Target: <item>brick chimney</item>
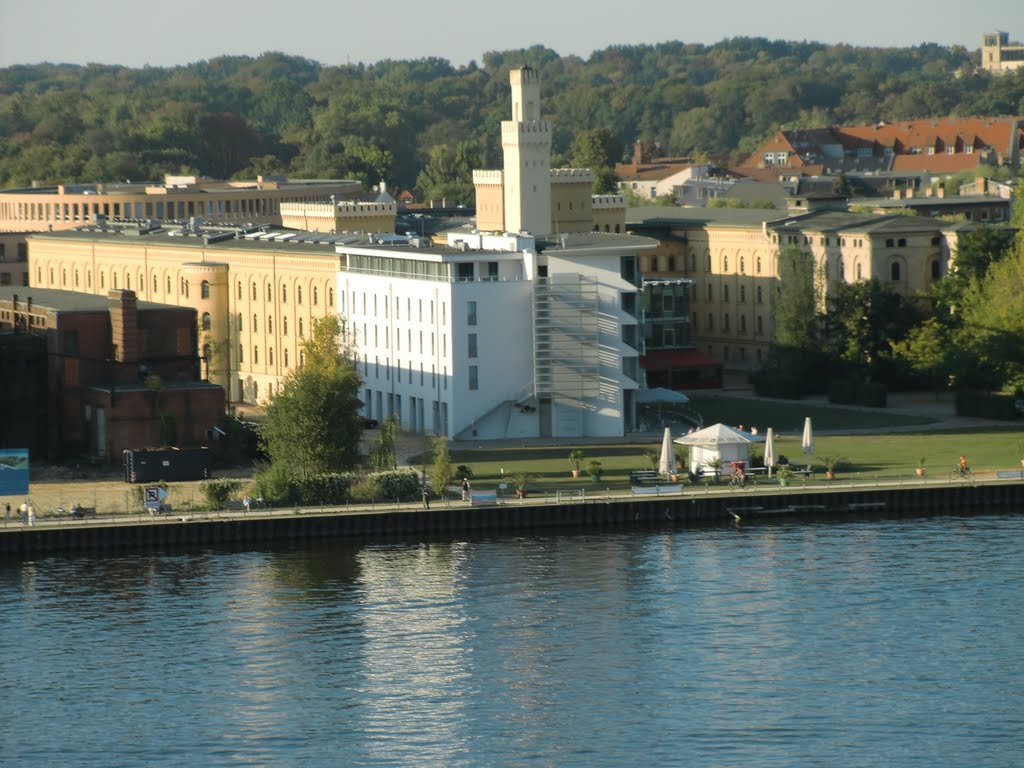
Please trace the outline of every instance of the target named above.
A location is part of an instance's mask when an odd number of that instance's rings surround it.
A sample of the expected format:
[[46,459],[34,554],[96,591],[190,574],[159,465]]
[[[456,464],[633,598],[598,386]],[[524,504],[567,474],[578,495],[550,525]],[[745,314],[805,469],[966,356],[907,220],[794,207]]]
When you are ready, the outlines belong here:
[[642,144],[639,140],[634,143],[633,163],[638,169],[641,164],[643,160],[642,155]]
[[135,292],[130,290],[110,290],[108,294],[109,309],[111,321],[112,341],[114,352],[114,357],[118,362],[131,364],[139,362],[139,334],[137,300]]

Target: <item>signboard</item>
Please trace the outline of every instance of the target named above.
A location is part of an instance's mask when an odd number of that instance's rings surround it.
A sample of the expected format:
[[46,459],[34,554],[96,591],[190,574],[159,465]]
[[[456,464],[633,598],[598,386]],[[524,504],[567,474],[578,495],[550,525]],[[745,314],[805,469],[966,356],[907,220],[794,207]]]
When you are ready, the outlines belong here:
[[156,486],[154,487],[146,487],[144,490],[144,496],[145,508],[153,510],[159,510],[162,502],[167,496],[167,491],[160,487]]
[[29,454],[28,449],[2,449],[0,453],[0,496],[28,495],[29,490]]

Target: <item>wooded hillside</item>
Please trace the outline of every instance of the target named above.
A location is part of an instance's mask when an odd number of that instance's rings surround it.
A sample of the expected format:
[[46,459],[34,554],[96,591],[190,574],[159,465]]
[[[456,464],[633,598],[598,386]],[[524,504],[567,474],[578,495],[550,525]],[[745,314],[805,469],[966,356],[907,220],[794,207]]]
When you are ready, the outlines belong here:
[[224,57],[173,68],[56,65],[16,66],[0,70],[0,187],[21,186],[33,182],[161,179],[164,173],[194,173],[217,178],[250,178],[260,173],[285,173],[295,178],[354,177],[372,184],[383,178],[393,186],[412,187],[430,158],[432,167],[420,182],[425,187],[465,173],[462,166],[497,167],[500,163],[500,121],[509,114],[508,69],[528,64],[542,71],[545,115],[553,123],[555,161],[571,164],[574,140],[585,131],[599,131],[627,154],[638,139],[669,155],[746,155],[781,126],[808,127],[951,115],[1024,114],[1024,72],[996,77],[977,68],[977,52],[928,44],[911,48],[887,49],[736,38],[710,46],[680,43],[610,47],[584,59],[543,48],[485,54],[482,63],[457,68],[440,58],[333,67],[276,52],[252,57]]

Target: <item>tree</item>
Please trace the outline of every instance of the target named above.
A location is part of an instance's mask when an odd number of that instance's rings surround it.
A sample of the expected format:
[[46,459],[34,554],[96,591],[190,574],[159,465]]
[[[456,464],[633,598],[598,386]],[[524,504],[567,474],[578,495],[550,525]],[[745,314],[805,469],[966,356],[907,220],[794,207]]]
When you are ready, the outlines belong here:
[[434,458],[430,481],[432,490],[441,498],[445,498],[455,476],[455,472],[450,460],[446,437],[441,434],[432,439],[432,450]]
[[975,376],[989,370],[993,375],[988,385],[1010,389],[1024,387],[1024,300],[1024,253],[1017,253],[993,264],[983,278],[973,283],[964,295],[962,309],[962,326],[956,337],[958,345],[970,350],[977,356],[978,366]]
[[381,471],[397,469],[397,457],[395,452],[396,440],[399,434],[401,426],[399,418],[396,414],[392,414],[381,423],[378,431],[377,442],[370,455],[371,465],[376,469]]
[[475,195],[472,176],[473,169],[479,167],[481,159],[479,152],[469,145],[461,144],[453,148],[445,144],[432,147],[426,164],[417,178],[417,185],[425,198],[438,201],[445,199],[451,203],[472,204]]
[[623,151],[622,141],[610,131],[604,128],[594,128],[578,133],[572,143],[570,153],[573,166],[579,168],[589,168],[595,171],[599,169],[613,167],[621,158]]
[[287,467],[295,476],[304,479],[328,472],[350,469],[359,463],[359,444],[362,431],[362,421],[358,412],[362,404],[358,398],[361,385],[360,376],[347,356],[343,355],[342,341],[344,337],[340,320],[336,317],[327,317],[314,323],[310,339],[303,343],[305,363],[287,376],[281,389],[271,397],[260,433],[261,445],[273,464]]
[[818,309],[820,305],[820,295],[812,255],[795,246],[789,245],[782,248],[779,255],[779,289],[775,309],[775,342],[778,346],[802,350],[816,349],[818,345]]
[[949,332],[936,318],[930,317],[910,331],[904,340],[891,342],[892,351],[898,357],[908,363],[913,371],[927,380],[936,389],[936,395],[949,379],[954,367],[954,356],[956,348]]

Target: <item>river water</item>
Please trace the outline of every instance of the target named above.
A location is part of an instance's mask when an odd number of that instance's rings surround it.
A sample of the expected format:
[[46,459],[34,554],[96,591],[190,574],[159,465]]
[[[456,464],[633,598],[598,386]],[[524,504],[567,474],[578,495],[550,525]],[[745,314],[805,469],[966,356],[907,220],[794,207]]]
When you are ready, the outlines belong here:
[[1024,764],[1024,516],[981,516],[811,524],[776,524],[378,544],[332,541],[312,546],[0,561],[0,763],[5,766],[852,766],[1014,766]]

